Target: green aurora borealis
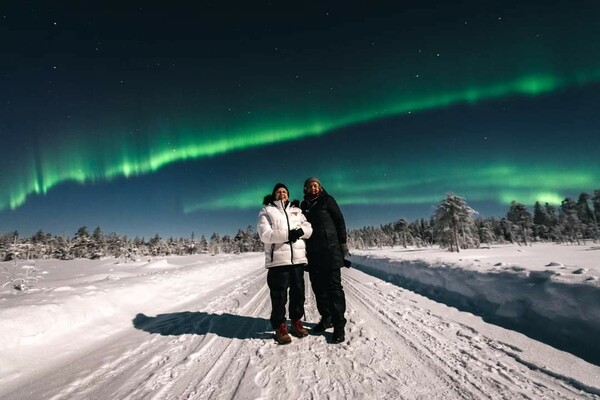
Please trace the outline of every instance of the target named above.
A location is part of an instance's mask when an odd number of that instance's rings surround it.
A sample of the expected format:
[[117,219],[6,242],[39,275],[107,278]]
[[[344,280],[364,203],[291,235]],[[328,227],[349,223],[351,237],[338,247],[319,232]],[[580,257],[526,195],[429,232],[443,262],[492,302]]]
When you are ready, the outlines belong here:
[[[11,189],[1,192],[0,209],[14,209],[22,205],[30,194],[44,194],[55,186],[65,181],[73,181],[81,183],[90,183],[122,177],[129,177],[155,172],[166,165],[176,162],[216,156],[225,153],[287,141],[322,135],[345,126],[399,114],[451,106],[457,103],[484,101],[514,95],[524,95],[533,96],[575,85],[583,85],[600,81],[600,70],[586,73],[578,72],[571,77],[546,76],[542,75],[519,78],[513,81],[486,87],[467,88],[461,91],[437,94],[430,98],[400,100],[397,104],[383,104],[372,110],[354,110],[352,114],[333,116],[327,120],[298,122],[298,126],[286,126],[285,122],[271,121],[272,127],[264,128],[239,127],[237,131],[213,133],[202,127],[181,129],[192,133],[167,132],[163,141],[158,140],[148,146],[152,151],[143,152],[138,148],[117,143],[116,148],[99,148],[80,144],[66,152],[67,144],[60,146],[64,150],[53,154],[42,154],[39,166],[33,161],[24,175],[10,175],[11,180],[4,182],[2,187]],[[388,198],[346,199],[346,204],[363,204],[376,201],[393,204],[428,201],[435,202],[434,198],[428,197],[417,200],[413,197],[396,196]],[[522,179],[518,171],[507,171],[501,167],[502,171],[486,173],[485,180],[508,182],[509,186]],[[568,181],[574,176],[590,185],[594,183],[592,176],[570,173]],[[535,200],[558,202],[563,199],[556,192]],[[540,187],[539,191],[564,189],[560,184]],[[545,182],[538,176],[533,176],[526,182]],[[504,193],[498,200],[505,203],[510,196]],[[250,201],[241,204],[252,208],[255,203]],[[384,186],[393,188],[394,183],[384,182]],[[477,188],[477,179],[473,179],[473,185]],[[186,206],[187,211],[195,207]],[[484,197],[481,193],[475,197]]]
[[[19,221],[27,220],[28,204],[44,208],[44,199],[51,195],[54,208],[66,187],[70,194],[91,187],[126,193],[128,185],[160,178],[170,190],[168,204],[184,220],[209,218],[233,212],[238,226],[250,225],[263,196],[276,181],[286,180],[300,197],[299,183],[308,175],[317,175],[343,206],[351,208],[349,219],[373,206],[396,207],[400,215],[404,206],[434,205],[448,190],[499,211],[514,199],[530,206],[536,201],[553,203],[600,187],[600,165],[592,149],[599,142],[598,117],[575,108],[573,99],[594,108],[600,83],[600,31],[597,6],[592,2],[570,5],[560,2],[541,13],[537,2],[517,7],[463,5],[461,9],[434,9],[370,10],[363,19],[355,17],[365,10],[352,10],[334,20],[316,20],[314,28],[297,32],[304,24],[301,17],[260,30],[245,42],[216,20],[210,27],[217,38],[221,24],[225,37],[214,41],[177,35],[178,12],[169,21],[175,33],[164,41],[151,29],[152,21],[140,22],[138,28],[116,23],[117,35],[101,30],[93,34],[112,38],[93,42],[94,47],[125,43],[108,55],[84,55],[80,40],[70,42],[68,33],[48,35],[40,67],[18,67],[3,76],[12,97],[3,110],[5,125],[0,133],[14,150],[6,152],[0,162],[0,219],[17,222],[0,224],[0,229],[19,229]],[[51,69],[39,79],[47,89],[39,99],[19,86],[19,76],[30,79],[27,69]],[[487,126],[476,132],[477,114],[484,108],[505,127]],[[463,129],[454,114],[465,114],[471,129]],[[2,36],[18,33],[9,24],[9,12]],[[76,55],[61,64],[59,55],[66,49]],[[63,19],[77,18],[76,11],[63,10]],[[102,219],[90,219],[94,222],[74,221],[75,225],[103,223]],[[429,144],[440,140],[452,145],[435,144],[436,151],[429,152]],[[195,182],[210,182],[211,190],[196,187]],[[437,118],[449,124],[431,129]],[[150,32],[146,41],[129,39]],[[427,122],[428,129],[420,129],[414,121]],[[188,232],[190,225],[171,230]],[[560,121],[546,127],[544,120]],[[242,165],[232,165],[247,159],[255,159]],[[267,26],[271,13],[261,21]],[[310,159],[315,146],[318,157]],[[113,230],[125,229],[115,222]],[[374,217],[373,223],[387,222]],[[548,138],[544,129],[554,131]]]

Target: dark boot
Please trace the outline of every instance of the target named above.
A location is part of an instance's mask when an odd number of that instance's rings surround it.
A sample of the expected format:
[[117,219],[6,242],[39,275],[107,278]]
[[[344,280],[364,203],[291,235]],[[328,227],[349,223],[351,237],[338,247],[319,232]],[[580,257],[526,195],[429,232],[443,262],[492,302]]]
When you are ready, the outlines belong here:
[[291,338],[289,334],[288,333],[287,326],[284,322],[280,327],[275,330],[274,338],[278,344],[288,344],[291,342]]
[[326,331],[324,330],[331,328],[332,326],[331,322],[327,320],[321,320],[318,324],[313,327],[312,331],[315,333],[322,333]]
[[332,338],[332,343],[337,344],[341,343],[345,341],[345,335],[344,328],[342,327],[335,327],[334,330]]

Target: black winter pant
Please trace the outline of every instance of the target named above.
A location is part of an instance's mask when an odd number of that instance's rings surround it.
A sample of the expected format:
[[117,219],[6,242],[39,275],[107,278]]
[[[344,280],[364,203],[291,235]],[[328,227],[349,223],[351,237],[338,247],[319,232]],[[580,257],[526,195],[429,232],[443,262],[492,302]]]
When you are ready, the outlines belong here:
[[304,269],[302,265],[291,265],[274,267],[268,269],[267,280],[268,286],[270,290],[270,294],[272,309],[270,320],[273,329],[277,329],[282,324],[286,322],[286,306],[289,288],[289,296],[290,300],[289,307],[289,315],[290,319],[301,319],[304,315],[305,290],[304,273]]
[[312,289],[315,295],[315,299],[317,304],[317,308],[321,316],[322,320],[331,322],[334,327],[343,328],[347,322],[344,316],[346,309],[346,305],[345,296],[341,282],[341,268],[316,268],[309,269],[309,273]]

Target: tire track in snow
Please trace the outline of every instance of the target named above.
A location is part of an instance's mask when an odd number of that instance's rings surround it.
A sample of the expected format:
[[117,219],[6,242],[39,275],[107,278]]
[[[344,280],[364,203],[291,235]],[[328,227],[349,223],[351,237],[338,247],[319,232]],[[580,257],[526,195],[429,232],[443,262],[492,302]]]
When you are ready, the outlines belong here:
[[167,398],[188,398],[199,399],[222,398],[234,398],[240,390],[241,383],[247,380],[247,372],[254,356],[258,353],[258,349],[263,346],[266,339],[272,336],[264,331],[270,329],[268,321],[264,319],[270,308],[269,294],[266,285],[266,273],[264,269],[259,275],[253,277],[251,287],[242,286],[242,290],[237,287],[227,299],[238,298],[240,291],[248,295],[249,291],[253,291],[248,302],[240,308],[243,303],[238,300],[235,309],[223,309],[221,299],[213,302],[213,308],[215,312],[232,312],[249,317],[246,322],[241,325],[232,327],[234,331],[232,336],[244,337],[245,333],[251,331],[262,332],[261,337],[246,339],[232,339],[220,336],[215,336],[213,345],[209,348],[205,347],[195,354],[195,364],[190,367],[184,390],[175,390],[181,395],[173,396],[171,392]]
[[[348,307],[347,342],[339,345],[328,344],[331,333],[300,339],[287,346],[281,346],[266,344],[260,352],[264,355],[255,366],[257,376],[265,392],[264,398],[330,399],[383,398],[433,398],[430,394],[447,388],[449,384],[439,379],[432,368],[423,368],[421,359],[412,356],[411,349],[398,344],[397,338],[379,317],[372,317],[373,311],[362,304],[363,300],[359,293],[364,293],[359,283],[348,279],[344,273],[344,284],[346,288]],[[317,314],[312,294],[309,294],[306,306],[307,314],[314,318]],[[273,357],[269,357],[270,353],[279,354],[282,363],[273,363]],[[316,322],[318,318],[311,319]]]
[[[201,308],[206,315],[189,318],[190,312],[168,314],[151,323],[151,329],[159,332],[164,329],[167,335],[147,333],[136,331],[132,338],[121,337],[115,339],[103,350],[109,354],[105,357],[98,357],[97,352],[87,357],[91,359],[105,359],[102,365],[81,370],[73,380],[65,385],[52,399],[64,399],[113,398],[126,399],[153,399],[212,398],[211,393],[223,394],[223,388],[235,387],[235,374],[229,375],[228,371],[241,371],[239,379],[243,377],[244,365],[236,363],[236,355],[242,346],[259,347],[265,343],[263,338],[238,339],[246,335],[245,331],[261,332],[267,329],[264,318],[246,318],[253,315],[263,317],[270,307],[268,292],[266,285],[266,270],[259,269],[226,289],[227,294],[215,297],[202,308],[193,302],[189,308]],[[228,317],[220,318],[220,314],[245,315],[240,326],[225,327]],[[204,334],[193,333],[196,327],[208,329]],[[187,327],[182,330],[188,333],[177,333],[182,325]],[[168,335],[170,330],[174,331],[175,335]],[[224,333],[229,337],[218,336]]]
[[[426,399],[459,398],[467,399],[564,398],[594,398],[543,372],[530,369],[514,359],[519,349],[481,335],[474,329],[435,314],[418,305],[424,298],[353,269],[342,271],[348,306],[347,342],[338,345],[328,344],[331,333],[296,339],[289,345],[281,346],[274,343],[268,320],[270,305],[265,269],[258,267],[255,271],[235,282],[189,304],[188,309],[201,311],[174,312],[143,320],[140,329],[105,340],[105,345],[70,368],[74,370],[45,397],[55,400],[101,398],[136,399],[359,399],[363,398]],[[318,322],[318,314],[307,279],[307,300],[305,305],[307,321]],[[29,398],[42,398],[33,394]]]
[[[242,339],[247,331],[260,331],[266,329],[264,320],[248,318],[240,325],[227,327],[221,334],[226,333],[226,337],[210,333],[204,336],[195,335],[189,339],[192,345],[186,352],[177,352],[175,362],[168,367],[160,370],[159,376],[168,378],[159,390],[153,385],[143,398],[162,399],[185,399],[233,398],[233,394],[242,380],[249,360],[243,355],[262,345],[263,340],[259,338]],[[268,295],[265,285],[265,272],[261,270],[259,274],[247,278],[228,294],[217,298],[204,308],[213,315],[232,313],[251,317],[264,315],[269,306]],[[135,393],[131,398],[140,398],[140,393]],[[170,379],[175,371],[174,379]],[[222,325],[228,323],[222,320]]]
[[[597,398],[543,372],[531,369],[516,360],[512,354],[519,351],[503,343],[482,336],[472,328],[447,320],[411,303],[410,297],[422,297],[373,278],[365,279],[364,273],[354,270],[344,279],[352,305],[358,309],[363,308],[360,315],[376,315],[384,331],[394,331],[397,335],[397,341],[411,350],[421,363],[449,384],[448,390],[452,390],[458,398],[522,398],[530,399],[532,394],[537,398],[570,399]],[[445,397],[448,393],[442,396],[442,392],[432,393],[430,398]]]
[[[359,274],[361,279],[367,277],[355,270],[350,270],[344,276],[344,286],[346,290],[349,307],[348,315],[350,339],[353,346],[370,350],[372,358],[379,367],[378,373],[391,375],[398,380],[398,395],[402,398],[477,398],[478,394],[464,388],[454,375],[446,373],[442,367],[423,356],[422,350],[406,337],[421,334],[418,330],[409,331],[402,329],[403,321],[399,318],[389,318],[394,315],[404,315],[415,306],[407,302],[400,301],[396,290],[390,293],[384,293],[374,285],[363,283],[355,277]],[[395,366],[380,365],[390,359],[399,361]]]

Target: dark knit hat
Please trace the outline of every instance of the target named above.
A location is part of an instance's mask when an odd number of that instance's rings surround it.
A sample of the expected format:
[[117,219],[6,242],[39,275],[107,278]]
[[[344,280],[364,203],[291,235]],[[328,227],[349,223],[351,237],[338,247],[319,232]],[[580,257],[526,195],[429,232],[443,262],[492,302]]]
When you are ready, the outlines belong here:
[[305,180],[304,185],[305,189],[307,187],[309,183],[313,182],[317,182],[321,188],[322,186],[322,185],[320,181],[317,177],[310,177]]
[[272,195],[274,199],[275,197],[275,193],[278,189],[283,188],[288,192],[288,197],[289,195],[289,191],[286,185],[282,183],[277,183],[274,187],[272,191]]

